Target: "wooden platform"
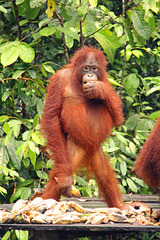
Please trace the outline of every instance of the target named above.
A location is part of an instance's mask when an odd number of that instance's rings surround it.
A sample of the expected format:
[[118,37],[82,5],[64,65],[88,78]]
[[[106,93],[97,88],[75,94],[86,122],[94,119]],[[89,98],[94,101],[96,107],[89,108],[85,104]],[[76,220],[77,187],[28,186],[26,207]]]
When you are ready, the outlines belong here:
[[[160,232],[160,226],[144,225],[136,224],[120,223],[92,225],[88,224],[69,224],[65,225],[55,224],[57,225],[51,224],[0,224],[0,229],[4,231],[4,232],[10,230],[16,229],[21,230],[29,230],[31,237],[30,239],[46,240],[49,239],[59,240],[68,239],[76,239],[79,237],[89,237],[102,236],[102,239],[108,239],[103,237],[109,236],[108,240],[109,239],[119,239],[115,237],[120,235],[118,234],[129,234],[134,232],[138,233],[139,232],[146,232],[151,233]],[[136,201],[140,201],[148,204],[154,209],[160,209],[159,196],[157,195],[150,196],[146,195],[132,195],[123,195],[124,202]],[[74,198],[68,200],[76,201],[86,208],[90,208],[105,207],[107,206],[105,202],[101,199],[95,198],[83,198],[78,199]],[[11,209],[12,205],[10,204],[2,204],[0,207]],[[64,200],[67,201],[67,199]],[[92,238],[95,239],[97,238]]]

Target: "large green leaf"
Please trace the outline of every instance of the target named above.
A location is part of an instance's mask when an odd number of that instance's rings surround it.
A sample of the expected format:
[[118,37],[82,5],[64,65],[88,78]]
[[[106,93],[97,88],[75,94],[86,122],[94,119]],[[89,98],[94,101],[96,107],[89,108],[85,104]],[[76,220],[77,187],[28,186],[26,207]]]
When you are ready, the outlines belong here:
[[83,32],[84,36],[87,36],[94,33],[97,29],[96,26],[96,21],[95,23],[94,19],[92,15],[86,15],[85,20],[84,18]]
[[53,27],[45,27],[39,31],[39,34],[43,36],[48,36],[54,34],[56,30],[56,28],[52,26]]
[[20,43],[19,47],[18,45],[19,49],[19,56],[23,61],[28,63],[32,62],[33,58],[34,60],[35,54],[34,49],[32,47],[25,43]]
[[16,0],[16,5],[18,5],[24,2],[26,0]]
[[2,12],[7,14],[7,9],[2,6],[0,6],[0,11],[2,11]]
[[126,162],[122,161],[120,164],[120,167],[122,175],[125,176],[127,172],[127,167]]
[[150,35],[151,35],[151,31],[150,27],[148,23],[144,21],[144,11],[143,11],[139,9],[133,9],[131,15],[131,16],[133,23],[134,28],[139,35],[143,38],[145,39],[149,39]]
[[133,191],[135,193],[137,193],[137,187],[133,181],[129,178],[127,178],[127,182],[132,192]]
[[0,122],[2,122],[6,121],[9,117],[7,115],[3,115],[1,116],[0,117]]
[[24,14],[27,19],[27,20],[32,19],[33,19],[38,15],[40,8],[40,7],[31,8],[30,5],[30,0],[20,1],[22,0],[16,0],[20,3],[16,6],[18,6],[18,12],[20,16]]
[[155,86],[157,87],[154,87],[147,91],[146,96],[148,96],[153,93],[157,91],[160,91],[160,86]]
[[126,124],[125,122],[125,126],[126,126],[128,130],[134,130],[140,118],[139,114],[135,114],[133,115],[127,119]]
[[3,144],[2,147],[0,149],[0,158],[5,166],[6,165],[7,165],[9,161],[9,158],[8,153],[5,146]]
[[97,6],[97,2],[99,1],[95,0],[89,0],[89,4],[93,7],[96,7]]
[[113,48],[111,47],[110,43],[107,38],[103,35],[99,33],[95,33],[97,34],[94,34],[94,38],[97,40],[104,50],[107,55],[107,57],[112,64],[114,60],[114,56],[115,52]]
[[138,123],[136,127],[136,131],[149,130],[149,123],[147,119],[140,119],[140,121]]
[[1,62],[4,67],[5,67],[12,64],[13,63],[17,60],[19,53],[19,48],[16,46],[11,46],[7,48],[6,49],[2,54],[1,57]]
[[128,92],[131,96],[135,93],[139,85],[139,77],[134,73],[129,74],[127,77],[124,78],[124,83],[123,81],[124,86]]
[[47,1],[48,0],[30,0],[30,7],[33,8],[39,7]]
[[14,166],[17,170],[20,170],[21,168],[21,161],[20,157],[16,154],[15,144],[13,139],[9,141],[7,145],[7,149],[9,154],[9,156]]
[[56,28],[56,29],[64,33],[65,34],[66,34],[75,39],[79,41],[79,37],[77,33],[71,30],[64,27],[59,27],[61,26],[57,27]]
[[129,39],[129,43],[133,48],[134,44],[133,35],[131,29],[131,24],[129,20],[130,19],[124,18],[122,16],[122,22],[126,32]]

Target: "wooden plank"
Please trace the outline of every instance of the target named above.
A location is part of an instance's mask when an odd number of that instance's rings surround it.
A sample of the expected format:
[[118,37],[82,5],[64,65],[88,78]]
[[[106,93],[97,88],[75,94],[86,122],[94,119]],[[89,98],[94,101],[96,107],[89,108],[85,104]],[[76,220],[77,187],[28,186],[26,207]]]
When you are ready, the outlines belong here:
[[[152,208],[157,210],[160,209],[159,196],[157,195],[145,195],[135,194],[129,195],[131,194],[124,194],[126,195],[122,195],[124,202],[128,202],[137,201],[143,202],[147,204]],[[87,197],[76,198],[72,197],[74,198],[66,198],[62,200],[69,201],[73,201],[77,202],[85,208],[96,208],[107,207],[107,203],[102,198],[94,197],[91,198]]]
[[[148,204],[152,207],[156,209],[160,209],[159,196],[157,195],[149,195],[131,194],[124,194],[126,195],[122,195],[124,202],[136,201],[140,201]],[[92,198],[88,197],[74,198],[74,197],[72,198],[64,198],[60,200],[65,201],[73,201],[77,202],[83,206],[83,207],[92,208],[103,207],[107,207],[107,205],[103,198],[93,197]],[[0,208],[6,208],[10,210],[11,210],[14,204],[13,203],[11,204],[0,204]]]
[[17,229],[22,230],[37,231],[41,230],[42,231],[58,231],[75,232],[79,231],[80,232],[117,232],[121,233],[128,232],[160,232],[160,226],[145,225],[124,223],[112,223],[114,224],[109,223],[105,224],[89,225],[80,223],[81,224],[55,224],[57,225],[51,224],[0,224],[0,229],[3,230],[7,229],[8,230]]
[[[65,239],[73,239],[73,236],[103,236],[108,236],[122,234],[126,234],[125,233],[129,234],[132,232],[147,232],[149,233],[160,232],[160,226],[146,225],[123,223],[111,223],[94,225],[88,224],[84,224],[81,223],[77,224],[21,224],[0,224],[0,230],[7,231],[15,229],[20,230],[27,230],[37,237],[37,235],[39,240],[45,240],[50,239],[61,240],[64,236],[69,237]],[[151,195],[153,196],[145,195],[139,195],[133,194],[135,195],[123,195],[123,200],[126,202],[135,201],[139,201],[147,203],[154,209],[160,209],[159,199],[159,195]],[[77,202],[82,206],[86,208],[96,208],[107,207],[106,202],[102,199],[94,197],[92,198],[86,197],[82,197],[78,199],[77,198],[63,199],[61,200],[69,201],[73,201]],[[14,204],[2,204],[0,207],[5,208],[11,209]]]

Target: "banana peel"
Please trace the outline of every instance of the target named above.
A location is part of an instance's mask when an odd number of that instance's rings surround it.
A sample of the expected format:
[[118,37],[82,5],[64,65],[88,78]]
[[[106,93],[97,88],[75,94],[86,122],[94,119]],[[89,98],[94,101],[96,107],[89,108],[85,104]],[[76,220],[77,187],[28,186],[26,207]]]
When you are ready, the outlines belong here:
[[73,185],[72,184],[71,191],[73,196],[77,197],[81,197],[80,191]]

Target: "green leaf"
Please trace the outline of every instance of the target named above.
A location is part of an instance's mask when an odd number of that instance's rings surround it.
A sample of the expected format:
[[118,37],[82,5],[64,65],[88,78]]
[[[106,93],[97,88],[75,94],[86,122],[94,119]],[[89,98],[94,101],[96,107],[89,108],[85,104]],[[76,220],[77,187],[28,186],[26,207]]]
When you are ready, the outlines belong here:
[[120,41],[119,43],[119,38],[117,38],[108,28],[104,28],[106,29],[101,30],[98,32],[94,34],[94,37],[99,43],[100,44],[107,55],[107,57],[112,64],[113,64],[115,52],[115,49],[121,46]]
[[22,0],[22,1],[20,0],[18,6],[18,10],[19,16],[20,16],[24,15],[28,21],[30,19],[35,19],[36,15],[37,16],[40,9],[39,7],[33,8],[30,7],[30,0]]
[[39,23],[39,28],[40,28],[45,25],[49,23],[50,21],[51,23],[51,18],[44,18],[46,19],[42,19]]
[[20,130],[21,126],[22,125],[18,124],[14,126],[13,129],[13,133],[16,138],[17,138],[20,133]]
[[32,164],[35,168],[36,160],[36,152],[32,151],[29,147],[29,154],[31,161]]
[[35,53],[33,48],[27,44],[26,43],[22,43],[18,46],[19,48],[19,56],[24,62],[28,63],[32,62],[35,56]]
[[136,91],[138,87],[140,82],[139,81],[139,77],[134,73],[129,74],[127,77],[124,78],[123,85],[126,89],[130,95],[133,95]]
[[94,17],[91,15],[86,15],[85,20],[84,18],[84,23],[83,30],[84,36],[87,36],[94,33],[97,29],[96,26],[96,22],[94,21]]
[[31,188],[30,188],[24,187],[26,188],[22,188],[22,190],[20,196],[21,199],[25,200],[29,198],[31,194]]
[[131,177],[132,180],[141,186],[144,187],[144,183],[143,180],[140,179],[135,177]]
[[11,120],[8,122],[10,127],[15,127],[13,126],[18,125],[22,124],[21,120]]
[[121,133],[117,132],[116,131],[116,135],[119,140],[126,145],[127,143],[127,139],[123,137]]
[[3,145],[0,149],[0,159],[2,159],[4,165],[7,165],[9,161],[9,156],[5,146]]
[[114,85],[116,86],[123,87],[123,86],[113,79],[114,78],[108,77],[109,82]]
[[9,117],[7,115],[3,115],[1,116],[0,117],[0,122],[2,122],[6,121]]
[[7,240],[11,238],[11,231],[7,231],[3,236],[1,240]]
[[129,131],[130,129],[131,131],[135,129],[136,125],[137,125],[140,118],[141,117],[137,114],[135,114],[133,115],[127,119],[126,123],[125,124],[125,125]]
[[79,37],[77,33],[67,28],[62,27],[58,26],[60,27],[56,27],[57,30],[63,32],[65,34],[66,34],[75,39],[78,41],[79,41]]
[[41,179],[47,179],[48,181],[48,174],[44,172],[42,174],[42,171],[38,170],[36,172],[37,176]]
[[30,7],[32,8],[41,7],[42,4],[46,3],[47,0],[30,0]]
[[122,175],[125,176],[127,172],[127,167],[126,162],[122,161],[120,164],[120,167]]
[[5,138],[5,145],[7,145],[10,140],[12,133],[12,129],[10,129],[7,133],[7,134]]
[[129,143],[129,147],[131,151],[131,152],[135,154],[136,151],[136,147],[134,143],[132,142]]
[[28,23],[28,20],[21,20],[19,23],[20,27],[21,26],[25,24]]
[[8,123],[9,122],[5,122],[3,126],[3,129],[6,134],[9,132],[10,128],[10,127]]
[[15,230],[16,235],[18,240],[28,240],[29,239],[28,236],[28,231],[20,230]]
[[32,138],[34,142],[40,145],[43,145],[42,139],[39,134],[38,132],[33,132],[32,134]]
[[24,2],[26,0],[16,0],[16,5],[18,5]]
[[34,117],[33,122],[33,128],[34,130],[37,126],[39,122],[39,115],[37,113]]
[[8,142],[7,149],[11,160],[15,168],[20,171],[21,167],[21,161],[20,157],[16,154],[15,143],[15,142],[16,141],[12,140]]
[[144,21],[144,11],[143,11],[139,9],[133,9],[131,15],[131,16],[133,23],[134,28],[139,35],[143,38],[147,40],[150,37],[151,33],[150,27],[148,23]]
[[149,115],[149,119],[150,118],[154,120],[157,119],[160,115],[160,111],[156,111],[152,113]]
[[12,76],[13,79],[17,79],[26,71],[24,70],[17,70],[17,72],[16,70]]
[[131,191],[134,191],[132,192],[137,193],[137,187],[133,181],[129,178],[127,178],[127,182],[129,187],[130,187]]
[[55,33],[56,29],[55,27],[46,27],[42,29],[39,31],[39,34],[42,36],[49,36]]
[[2,6],[0,6],[0,11],[2,11],[2,12],[7,14],[7,9]]
[[25,131],[22,135],[22,138],[24,141],[29,140],[30,136],[31,138],[32,131],[30,130]]
[[137,50],[132,50],[132,54],[136,56],[137,58],[141,58],[139,57],[144,55],[143,54],[141,51]]
[[78,184],[82,185],[83,186],[87,186],[87,183],[83,178],[79,176],[75,176],[75,178]]
[[23,182],[18,183],[17,189],[19,189],[23,187],[27,186],[33,183],[34,180],[32,179],[28,179]]
[[98,6],[97,5],[98,0],[89,0],[89,2],[90,6],[94,7]]
[[132,47],[134,46],[134,42],[133,35],[131,29],[131,24],[129,19],[121,17],[122,19],[123,25],[127,34],[128,38],[129,38],[129,42]]
[[114,152],[120,149],[118,148],[120,147],[114,147],[110,148],[106,151],[109,153]]
[[86,15],[89,9],[88,5],[87,4],[83,4],[79,6],[81,7],[78,8],[78,13],[81,17],[82,16]]
[[147,119],[140,119],[140,121],[138,123],[136,127],[136,131],[140,131],[138,130],[142,131],[145,130],[149,130],[149,123]]
[[146,96],[148,96],[153,93],[160,90],[160,86],[155,86],[157,87],[154,87],[147,91]]
[[2,97],[2,101],[5,102],[11,94],[13,92],[6,90],[3,95]]
[[54,69],[49,65],[45,64],[43,65],[46,71],[51,73],[54,74],[55,73]]
[[9,47],[2,53],[1,58],[1,62],[4,67],[5,67],[12,64],[13,63],[17,60],[19,53],[19,48],[16,46],[11,46]]
[[36,148],[34,142],[30,141],[28,141],[28,146],[31,151],[36,152]]
[[17,149],[16,154],[18,154],[22,151],[24,155],[28,150],[27,146],[28,148],[28,142],[25,142]]
[[95,35],[94,33],[94,38],[97,40],[104,50],[107,55],[107,57],[112,64],[114,60],[114,51],[111,46],[109,42],[107,40],[102,34],[98,33],[96,33]]
[[46,69],[45,71],[43,64],[41,68],[42,73],[46,78],[47,76],[47,74]]
[[22,187],[21,189],[19,189],[11,196],[10,201],[11,203],[18,199],[20,196],[22,191]]

